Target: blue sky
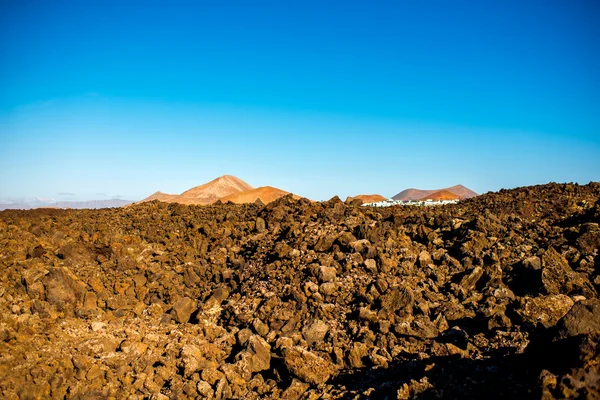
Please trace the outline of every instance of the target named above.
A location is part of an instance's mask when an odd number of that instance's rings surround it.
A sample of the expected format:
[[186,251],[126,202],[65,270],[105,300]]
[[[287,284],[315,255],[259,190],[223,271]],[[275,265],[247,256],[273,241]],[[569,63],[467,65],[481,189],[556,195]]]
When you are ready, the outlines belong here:
[[157,190],[178,193],[224,174],[236,175],[254,186],[273,185],[317,200],[368,192],[391,196],[408,187],[437,188],[461,183],[479,192],[550,182],[600,180],[600,4],[596,1],[252,1],[44,1],[0,0],[0,199],[38,196],[81,200],[105,197],[140,199]]

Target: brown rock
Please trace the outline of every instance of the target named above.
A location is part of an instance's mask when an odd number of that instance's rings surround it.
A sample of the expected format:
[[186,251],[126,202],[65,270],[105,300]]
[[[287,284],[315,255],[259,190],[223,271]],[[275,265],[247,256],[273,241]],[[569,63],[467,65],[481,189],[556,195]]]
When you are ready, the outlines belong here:
[[320,237],[314,247],[314,250],[318,252],[324,252],[330,249],[334,242],[336,238],[335,236],[331,235],[325,235],[321,237]]
[[264,219],[263,218],[257,217],[255,225],[258,232],[264,232],[266,229],[266,224]]
[[600,332],[600,299],[590,299],[576,303],[566,315],[560,320],[558,324],[560,336],[564,338],[570,337],[583,334],[588,334]]
[[204,370],[209,364],[204,355],[205,352],[199,347],[195,345],[189,344],[185,344],[181,349],[180,356],[183,364],[185,376],[191,376],[195,372],[199,370]]
[[214,390],[212,388],[210,384],[204,381],[200,381],[197,385],[197,392],[206,398],[212,398],[214,394]]
[[78,348],[78,349],[81,354],[97,356],[98,357],[103,356],[107,356],[111,353],[114,353],[120,345],[120,340],[116,338],[108,336],[101,336],[84,341]]
[[570,267],[567,260],[553,248],[551,246],[542,257],[542,284],[548,294],[566,294],[571,295],[580,294],[589,297],[596,297],[597,293],[587,278],[583,274],[573,271]]
[[381,308],[384,313],[393,313],[401,309],[405,309],[409,312],[413,305],[413,296],[410,290],[406,287],[401,287],[388,290],[386,294],[381,297]]
[[282,400],[298,400],[306,391],[310,386],[310,385],[299,380],[294,378],[292,382],[288,388],[283,392],[282,396]]
[[219,371],[214,367],[208,367],[204,369],[203,369],[201,373],[201,379],[214,386],[216,382],[217,382],[224,377],[223,373]]
[[359,342],[354,342],[352,345],[348,355],[348,362],[352,368],[360,368],[364,367],[363,359],[368,356],[368,347],[366,344]]
[[102,376],[104,376],[104,372],[101,367],[97,364],[94,364],[89,370],[86,374],[86,379],[89,381],[93,380]]
[[196,310],[196,305],[194,301],[188,297],[184,297],[177,300],[173,305],[172,310],[172,314],[177,322],[182,323],[186,323],[189,321],[191,314]]
[[240,352],[237,357],[236,367],[241,377],[246,380],[250,380],[253,373],[270,369],[271,355],[270,353],[271,347],[264,339],[257,335],[253,335],[248,339],[248,343],[245,351]]
[[370,241],[366,239],[360,239],[349,244],[352,249],[357,253],[361,253],[367,249],[370,245]]
[[422,250],[424,251],[421,251],[418,258],[419,265],[422,269],[432,264],[432,259],[430,254],[426,250]]
[[251,367],[253,372],[257,372],[269,369],[271,357],[270,352],[271,348],[269,344],[263,339],[259,336],[253,334],[248,341],[247,352],[251,355],[252,359]]
[[328,282],[333,281],[336,277],[336,269],[333,267],[319,266],[317,272],[318,277],[321,282]]
[[85,286],[78,278],[65,267],[56,267],[50,268],[49,272],[43,280],[46,288],[46,300],[51,304],[55,306],[60,310],[63,310],[69,307],[73,307],[76,302],[83,297]]
[[304,339],[310,344],[317,342],[322,342],[326,335],[329,330],[329,326],[321,320],[317,319],[303,329],[302,332]]
[[338,288],[338,284],[334,282],[328,282],[321,284],[319,287],[319,292],[325,296],[333,295],[337,290]]
[[520,306],[516,311],[519,316],[525,321],[534,325],[541,324],[547,328],[553,326],[570,310],[574,303],[568,296],[560,294],[554,295],[534,297],[525,297],[520,299]]
[[132,354],[138,357],[144,354],[148,348],[148,344],[142,342],[136,341],[124,340],[120,345],[120,350],[127,354]]
[[377,264],[375,260],[373,259],[368,259],[364,261],[365,268],[369,271],[373,273],[376,273],[377,271]]
[[253,327],[256,332],[262,337],[266,337],[269,332],[269,326],[260,320],[261,319],[256,318],[253,322]]
[[312,384],[319,384],[327,382],[335,370],[331,362],[326,360],[319,356],[298,346],[284,349],[284,362],[290,372],[297,377],[305,382]]
[[96,310],[97,308],[97,297],[95,293],[93,292],[89,292],[89,291],[85,293],[85,295],[82,308],[85,310]]
[[482,268],[478,266],[472,270],[470,274],[464,277],[463,278],[460,283],[460,286],[467,292],[473,289],[483,274],[483,268]]

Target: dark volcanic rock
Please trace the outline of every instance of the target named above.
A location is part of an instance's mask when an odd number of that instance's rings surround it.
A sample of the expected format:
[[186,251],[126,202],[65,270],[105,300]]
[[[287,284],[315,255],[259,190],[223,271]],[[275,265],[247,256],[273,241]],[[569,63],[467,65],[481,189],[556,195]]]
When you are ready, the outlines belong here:
[[562,337],[569,337],[583,334],[600,333],[600,300],[596,298],[596,299],[585,300],[575,304],[559,323],[559,331]]
[[542,257],[542,283],[548,294],[557,294],[561,293],[570,294],[581,294],[585,296],[597,295],[593,287],[585,275],[574,271],[570,267],[567,260],[554,249],[551,246]]

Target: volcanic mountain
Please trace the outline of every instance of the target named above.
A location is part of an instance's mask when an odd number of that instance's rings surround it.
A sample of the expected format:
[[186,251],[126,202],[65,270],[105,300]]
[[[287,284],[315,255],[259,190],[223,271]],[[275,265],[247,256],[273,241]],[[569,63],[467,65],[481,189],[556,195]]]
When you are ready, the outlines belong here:
[[253,189],[253,187],[237,177],[229,175],[224,175],[205,184],[189,189],[174,199],[175,202],[183,204],[199,204],[201,205],[215,203],[217,200],[229,195],[247,190]]
[[462,185],[458,185],[447,188],[432,190],[422,190],[413,188],[407,189],[403,191],[392,197],[392,199],[397,200],[421,200],[427,198],[437,192],[446,191],[458,196],[458,199],[465,199],[474,197],[478,196],[478,194]]
[[[144,202],[156,200],[164,202],[171,202],[189,205],[206,205],[214,203],[219,200],[225,203],[229,201],[240,204],[245,203],[252,203],[259,199],[264,205],[278,198],[289,194],[289,192],[269,186],[254,188],[242,180],[234,176],[228,175],[224,175],[205,184],[190,189],[179,195],[167,194],[161,192],[157,192],[141,201]],[[294,194],[294,198],[301,198]]]
[[378,194],[362,194],[352,197],[347,197],[346,202],[356,199],[360,200],[364,203],[372,203],[381,202],[386,200],[388,199]]

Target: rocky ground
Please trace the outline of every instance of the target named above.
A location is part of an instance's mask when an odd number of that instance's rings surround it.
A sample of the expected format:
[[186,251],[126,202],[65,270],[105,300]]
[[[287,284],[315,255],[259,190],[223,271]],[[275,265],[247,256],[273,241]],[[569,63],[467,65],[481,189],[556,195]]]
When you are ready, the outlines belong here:
[[122,209],[5,211],[0,213],[0,388],[1,398],[212,398],[355,399],[378,398],[598,398],[600,394],[600,229],[600,183],[583,186],[550,184],[488,194],[453,205],[427,208],[405,207],[374,209],[334,199],[321,204],[285,197],[270,204],[191,206],[150,202]]

